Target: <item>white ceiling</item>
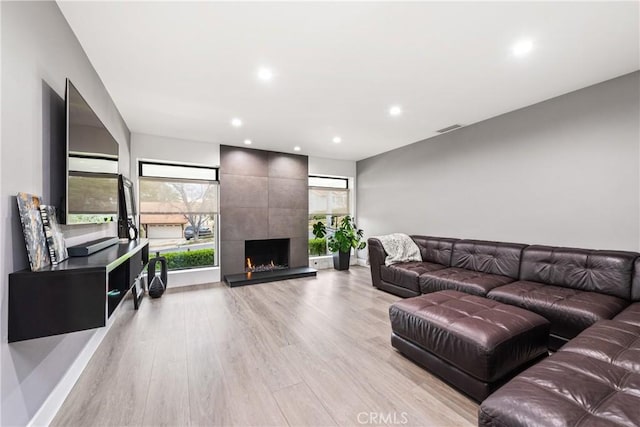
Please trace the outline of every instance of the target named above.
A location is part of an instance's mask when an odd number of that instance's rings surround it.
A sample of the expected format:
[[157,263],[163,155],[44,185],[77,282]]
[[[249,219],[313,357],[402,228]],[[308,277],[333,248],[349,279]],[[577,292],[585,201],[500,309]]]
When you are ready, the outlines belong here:
[[[301,153],[314,156],[358,160],[436,135],[435,130],[457,123],[470,124],[639,69],[639,2],[514,2],[382,3],[378,2],[330,3],[57,2],[132,131],[144,133],[240,146],[245,138],[251,138],[254,148],[291,152],[296,144],[302,147]],[[524,37],[534,40],[534,48],[528,56],[519,59],[510,52],[513,44]],[[270,66],[276,75],[269,84],[255,78],[259,66]],[[402,105],[402,117],[389,117],[388,108],[393,104]],[[240,117],[245,124],[239,129],[230,126],[232,117]],[[343,143],[333,144],[332,138],[340,135]]]

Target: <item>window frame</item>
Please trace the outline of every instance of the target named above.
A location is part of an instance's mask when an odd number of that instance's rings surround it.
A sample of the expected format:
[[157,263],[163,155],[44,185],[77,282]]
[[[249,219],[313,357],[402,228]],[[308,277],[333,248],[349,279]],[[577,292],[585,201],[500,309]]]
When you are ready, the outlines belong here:
[[[201,182],[214,183],[218,188],[216,197],[217,203],[217,208],[212,213],[215,218],[214,259],[214,265],[199,267],[190,267],[171,270],[168,272],[183,272],[200,268],[219,268],[220,232],[220,201],[219,196],[220,176],[219,167],[176,162],[170,162],[138,159],[138,170],[137,189],[138,195],[137,199],[138,207],[138,215],[142,215],[141,209],[140,184],[141,180],[169,182],[182,182],[203,183]],[[199,169],[206,169],[214,172],[215,179],[191,178],[166,177],[154,175],[149,176],[144,174],[144,165],[149,165],[175,167]],[[138,220],[142,227],[140,217]],[[152,215],[157,213],[151,213]]]
[[[311,190],[323,190],[335,192],[341,192],[346,193],[348,199],[347,214],[329,213],[326,212],[321,214],[312,213],[310,208],[311,198],[309,195],[308,217],[308,221],[311,222],[313,217],[323,215],[328,219],[330,217],[335,217],[337,218],[347,216],[353,217],[352,209],[354,209],[352,197],[353,197],[352,190],[349,185],[350,178],[346,177],[341,177],[321,175],[309,175],[308,178],[320,178],[344,182],[344,187],[310,185],[308,185],[308,191],[310,196]],[[311,258],[326,257],[331,255],[327,248],[324,255],[311,254],[307,255]],[[313,239],[312,235],[308,238]]]
[[333,187],[327,186],[309,185],[309,179],[308,182],[308,188],[320,188],[324,189],[345,190],[350,190],[349,185],[349,178],[341,177],[328,176],[318,175],[308,175],[308,178],[315,178],[328,179],[338,181],[344,181],[345,185],[344,187]]
[[[175,162],[174,163],[170,162],[153,161],[145,160],[138,160],[138,178],[148,178],[171,179],[194,180],[211,181],[215,181],[219,183],[219,167],[215,167],[209,166],[192,164]],[[154,176],[150,176],[144,175],[143,170],[144,165],[166,166],[173,167],[180,167],[198,169],[206,169],[211,170],[215,172],[215,179],[211,180],[211,179],[183,178],[168,177]]]

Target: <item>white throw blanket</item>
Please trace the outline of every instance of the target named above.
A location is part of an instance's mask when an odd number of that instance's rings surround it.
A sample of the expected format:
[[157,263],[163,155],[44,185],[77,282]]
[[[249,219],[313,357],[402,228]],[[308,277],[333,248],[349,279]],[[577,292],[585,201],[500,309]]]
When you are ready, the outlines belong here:
[[389,266],[396,263],[412,261],[422,261],[420,250],[413,240],[406,234],[399,233],[393,233],[393,234],[375,237],[380,240],[386,253],[388,254],[385,260],[385,265]]

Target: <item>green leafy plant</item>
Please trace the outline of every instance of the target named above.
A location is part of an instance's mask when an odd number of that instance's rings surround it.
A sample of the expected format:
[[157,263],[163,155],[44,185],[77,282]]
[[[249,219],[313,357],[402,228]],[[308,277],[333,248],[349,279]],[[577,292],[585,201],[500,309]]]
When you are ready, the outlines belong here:
[[322,222],[318,221],[318,222],[312,225],[313,229],[312,231],[314,235],[317,239],[320,239],[325,237],[327,232],[325,224]]
[[323,237],[328,234],[329,231],[334,233],[328,236],[328,245],[331,252],[349,252],[351,248],[359,250],[366,248],[366,243],[363,239],[363,229],[358,229],[354,220],[349,216],[344,216],[336,229],[328,227],[323,222],[318,222],[313,225],[313,232],[316,237]]
[[311,255],[324,255],[326,254],[327,242],[325,238],[316,238],[312,239],[309,239],[309,251]]
[[188,268],[210,266],[214,265],[214,249],[208,248],[210,249],[201,249],[177,252],[164,253],[160,255],[167,259],[167,265],[169,270],[183,269]]

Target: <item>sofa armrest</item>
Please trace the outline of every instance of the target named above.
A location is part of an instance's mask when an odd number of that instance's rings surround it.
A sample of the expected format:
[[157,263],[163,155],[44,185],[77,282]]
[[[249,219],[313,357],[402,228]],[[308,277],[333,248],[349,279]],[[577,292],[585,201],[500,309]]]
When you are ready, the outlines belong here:
[[367,244],[369,256],[369,261],[371,272],[373,286],[379,288],[381,285],[381,273],[380,268],[385,265],[385,260],[387,255],[384,249],[380,240],[376,238],[369,238]]

